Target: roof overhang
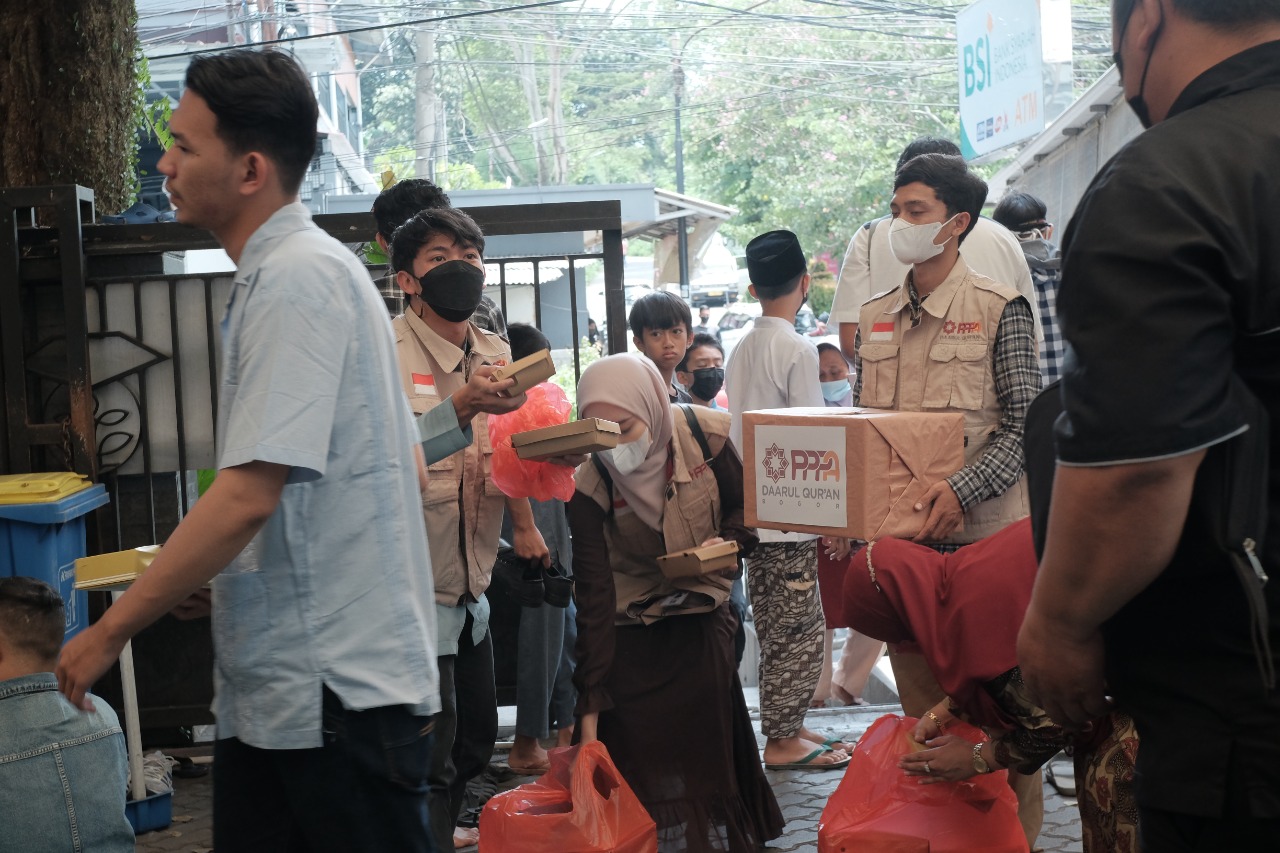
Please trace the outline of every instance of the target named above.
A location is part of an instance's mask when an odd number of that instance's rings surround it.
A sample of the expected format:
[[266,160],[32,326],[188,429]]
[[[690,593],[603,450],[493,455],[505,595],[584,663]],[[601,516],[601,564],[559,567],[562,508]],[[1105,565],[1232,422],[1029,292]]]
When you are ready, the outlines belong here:
[[1028,170],[1097,121],[1124,97],[1118,69],[1113,66],[1078,99],[1043,131],[1024,146],[1012,160],[993,175],[988,181],[988,205],[998,202],[1010,184],[1016,182]]
[[639,221],[623,221],[623,237],[638,237],[655,240],[677,234],[680,220],[684,218],[686,227],[695,228],[700,225],[719,225],[738,213],[736,208],[696,198],[656,187],[653,192],[657,208],[656,215],[651,219]]

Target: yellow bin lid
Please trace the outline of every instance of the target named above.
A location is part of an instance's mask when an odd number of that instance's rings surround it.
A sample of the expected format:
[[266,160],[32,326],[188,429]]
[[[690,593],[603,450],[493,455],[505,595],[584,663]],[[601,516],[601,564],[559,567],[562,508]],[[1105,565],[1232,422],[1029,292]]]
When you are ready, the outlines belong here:
[[0,505],[44,503],[59,501],[92,485],[87,477],[73,472],[47,472],[26,474],[0,475]]

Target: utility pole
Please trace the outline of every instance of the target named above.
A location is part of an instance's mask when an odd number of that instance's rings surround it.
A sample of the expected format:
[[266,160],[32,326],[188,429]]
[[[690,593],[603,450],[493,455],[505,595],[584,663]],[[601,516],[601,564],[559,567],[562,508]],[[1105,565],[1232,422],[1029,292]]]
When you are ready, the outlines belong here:
[[[685,79],[682,63],[683,45],[678,44],[678,35],[673,36],[674,57],[673,64],[675,120],[675,161],[677,193],[683,196],[685,192],[682,128],[682,103]],[[690,298],[690,284],[688,250],[688,239],[686,217],[677,218],[677,245],[679,280],[681,296],[686,300]]]
[[[697,28],[682,39],[679,33],[673,33],[671,39],[673,55],[673,88],[674,98],[676,192],[683,196],[685,192],[682,126],[682,103],[684,94],[685,78],[682,62],[684,50],[695,37],[719,24],[751,11],[765,4],[770,0],[760,0],[756,3]],[[677,247],[681,296],[687,300],[690,296],[690,276],[688,250],[688,232],[685,216],[677,219]]]

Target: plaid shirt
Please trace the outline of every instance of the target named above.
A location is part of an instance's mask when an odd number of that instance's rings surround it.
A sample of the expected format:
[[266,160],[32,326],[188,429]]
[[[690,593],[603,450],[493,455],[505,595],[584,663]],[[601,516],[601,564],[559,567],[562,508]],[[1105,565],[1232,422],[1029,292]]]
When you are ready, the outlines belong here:
[[1025,239],[1019,238],[1027,260],[1037,300],[1043,333],[1040,357],[1040,366],[1045,386],[1057,380],[1063,375],[1063,362],[1065,357],[1066,343],[1056,316],[1056,303],[1061,273],[1061,252],[1056,246],[1041,238]]
[[1041,372],[1046,386],[1060,379],[1064,372],[1063,367],[1066,349],[1066,343],[1056,316],[1056,299],[1060,280],[1058,276],[1042,276],[1033,269],[1033,283],[1036,289],[1044,337],[1040,359]]
[[[982,455],[971,465],[967,465],[947,479],[965,511],[984,500],[1001,495],[1018,480],[1024,469],[1025,460],[1022,442],[1027,409],[1041,388],[1041,375],[1037,352],[1034,322],[1030,308],[1025,299],[1019,298],[1008,302],[1001,315],[993,347],[993,379],[1001,410],[999,425],[991,434]],[[855,369],[857,373],[853,391],[853,405],[860,405],[861,384],[861,329],[855,339]],[[919,301],[913,286],[909,286],[912,313],[919,311]]]

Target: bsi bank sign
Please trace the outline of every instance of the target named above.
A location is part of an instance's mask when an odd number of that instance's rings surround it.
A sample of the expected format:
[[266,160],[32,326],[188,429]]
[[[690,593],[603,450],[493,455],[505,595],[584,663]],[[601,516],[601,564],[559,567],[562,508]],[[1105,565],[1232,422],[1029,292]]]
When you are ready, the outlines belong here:
[[1071,24],[1069,0],[978,0],[957,15],[959,97],[962,153],[969,160],[1035,136],[1071,102]]

